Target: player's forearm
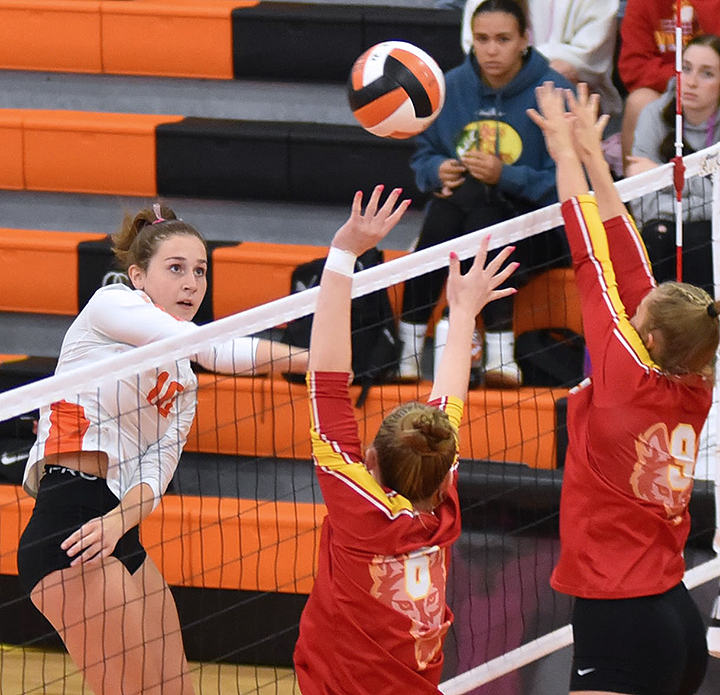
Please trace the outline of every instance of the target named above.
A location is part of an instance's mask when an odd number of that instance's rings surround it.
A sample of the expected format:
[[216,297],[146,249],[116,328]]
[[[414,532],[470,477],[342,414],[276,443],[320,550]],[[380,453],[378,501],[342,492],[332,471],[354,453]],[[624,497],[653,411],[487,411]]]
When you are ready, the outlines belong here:
[[125,495],[119,505],[105,515],[106,518],[119,518],[121,522],[123,534],[132,528],[140,524],[143,519],[150,514],[154,507],[154,493],[151,487],[147,483],[142,483],[130,489]]
[[312,326],[308,370],[313,371],[350,371],[352,358],[351,349],[351,303],[352,277],[326,269],[322,275],[318,300]]
[[260,340],[257,347],[256,356],[256,366],[255,373],[260,374],[270,372],[281,372],[303,373],[307,370],[308,362],[308,351],[303,348],[293,347],[284,343],[268,340]]
[[599,147],[582,158],[597,200],[600,216],[603,221],[629,214],[618,193],[608,165]]
[[555,159],[556,163],[556,176],[558,197],[561,203],[576,196],[583,195],[588,193],[588,187],[583,167],[572,146],[561,148]]
[[475,327],[475,317],[470,312],[450,309],[449,323],[447,340],[434,381],[430,400],[443,396],[456,396],[462,400],[466,399],[471,361],[471,352],[472,338]]

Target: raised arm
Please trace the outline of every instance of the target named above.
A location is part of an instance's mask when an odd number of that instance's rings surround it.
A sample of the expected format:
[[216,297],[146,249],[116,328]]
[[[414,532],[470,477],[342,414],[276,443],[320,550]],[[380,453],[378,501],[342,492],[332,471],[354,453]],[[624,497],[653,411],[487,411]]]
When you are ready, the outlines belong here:
[[599,94],[590,94],[586,83],[580,83],[577,89],[577,97],[569,90],[564,91],[573,120],[574,145],[578,156],[585,167],[598,204],[600,215],[603,221],[620,216],[630,216],[618,193],[607,162],[602,151],[602,135],[610,117],[606,115],[599,116]]
[[511,263],[503,268],[503,264],[515,247],[506,247],[485,267],[489,239],[487,235],[482,241],[471,268],[464,276],[460,271],[460,262],[456,254],[450,253],[450,270],[447,284],[446,293],[449,310],[449,327],[446,345],[434,381],[430,400],[444,396],[455,396],[464,401],[467,393],[471,356],[472,335],[475,328],[476,317],[482,308],[491,301],[513,294],[517,291],[513,288],[496,290],[514,271],[518,267],[518,263]]
[[599,213],[606,231],[608,248],[617,281],[620,297],[628,315],[633,316],[640,302],[655,285],[648,255],[641,237],[626,207],[619,196],[608,165],[604,157],[601,144],[603,131],[607,121],[606,115],[598,118],[599,100],[597,94],[589,95],[587,85],[580,84],[577,98],[570,92],[566,93],[567,103],[573,115],[573,131],[576,150],[584,165],[595,193]]
[[394,189],[388,196],[384,204],[378,206],[384,186],[376,186],[363,213],[361,191],[355,194],[349,219],[335,234],[322,275],[317,305],[312,326],[308,367],[309,371],[350,372],[352,359],[351,336],[351,301],[352,277],[355,261],[357,257],[380,242],[398,222],[410,203],[409,198],[397,204],[402,189]]
[[544,136],[548,151],[556,164],[556,180],[558,197],[561,203],[578,196],[587,194],[589,190],[581,161],[575,150],[570,117],[566,112],[564,90],[559,89],[551,82],[547,82],[536,88],[536,97],[541,113],[534,109],[528,109],[527,113],[530,118],[541,130]]
[[[566,233],[572,254],[576,281],[581,301],[585,337],[592,361],[595,387],[594,398],[604,403],[613,403],[631,396],[634,382],[644,377],[654,365],[641,339],[631,324],[618,288],[617,276],[611,258],[608,225],[603,223],[595,196],[589,195],[580,159],[582,132],[577,136],[572,135],[578,116],[568,116],[565,111],[565,95],[550,84],[545,84],[538,92],[538,102],[542,115],[535,112],[528,113],[544,132],[550,150],[558,163],[558,187]],[[628,220],[625,230],[635,230],[624,213],[624,208],[614,188],[610,191],[606,182],[596,176],[603,202],[604,215],[616,214],[611,220]],[[620,234],[621,238],[631,239],[629,234]],[[612,229],[612,236],[617,236],[618,229]]]

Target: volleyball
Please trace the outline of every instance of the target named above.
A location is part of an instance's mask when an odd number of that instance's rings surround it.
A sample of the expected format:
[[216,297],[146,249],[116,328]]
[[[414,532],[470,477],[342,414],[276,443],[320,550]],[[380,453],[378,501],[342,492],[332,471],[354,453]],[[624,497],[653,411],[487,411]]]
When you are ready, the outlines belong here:
[[409,138],[425,130],[439,114],[445,100],[445,83],[442,71],[434,59],[422,49],[404,41],[386,41],[369,48],[354,62],[348,82],[348,98],[353,114],[364,129],[377,136],[399,139]]

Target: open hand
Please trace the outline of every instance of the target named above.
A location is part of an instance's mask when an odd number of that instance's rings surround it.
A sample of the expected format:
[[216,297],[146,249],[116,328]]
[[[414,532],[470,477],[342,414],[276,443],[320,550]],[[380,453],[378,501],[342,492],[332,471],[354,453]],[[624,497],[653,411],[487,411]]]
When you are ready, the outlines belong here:
[[461,275],[459,259],[455,253],[450,253],[449,274],[446,289],[446,296],[450,311],[465,311],[473,317],[477,316],[481,309],[490,302],[516,293],[516,288],[496,289],[516,270],[519,264],[515,262],[502,266],[514,250],[514,246],[505,247],[485,266],[490,236],[486,235],[482,240],[472,266],[465,275]]
[[565,90],[565,95],[569,109],[573,116],[573,134],[576,151],[581,158],[586,158],[593,154],[602,154],[602,140],[604,131],[610,116],[605,114],[598,117],[600,101],[599,94],[590,94],[586,83],[579,83],[577,90],[577,98],[571,90]]
[[549,81],[535,89],[536,99],[538,104],[539,112],[531,108],[526,111],[530,119],[540,128],[544,135],[548,152],[555,161],[565,150],[574,148],[573,141],[571,115],[567,113],[565,106],[565,95],[564,90],[555,87],[553,82]]
[[336,232],[331,245],[359,256],[379,243],[399,221],[412,200],[406,199],[395,206],[403,190],[399,188],[394,189],[388,196],[384,204],[378,208],[380,197],[384,188],[381,184],[374,188],[364,212],[362,210],[362,191],[355,192],[350,216],[343,226]]

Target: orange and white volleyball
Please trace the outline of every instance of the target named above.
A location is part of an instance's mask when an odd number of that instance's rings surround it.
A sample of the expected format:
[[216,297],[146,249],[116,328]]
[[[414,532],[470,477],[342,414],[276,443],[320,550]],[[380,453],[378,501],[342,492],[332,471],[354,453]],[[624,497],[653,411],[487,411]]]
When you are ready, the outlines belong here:
[[348,98],[353,114],[363,128],[380,137],[403,139],[415,136],[427,128],[439,114],[445,100],[445,83],[442,71],[436,62],[429,54],[410,43],[399,41],[386,41],[372,47],[363,53],[354,63],[348,82]]

